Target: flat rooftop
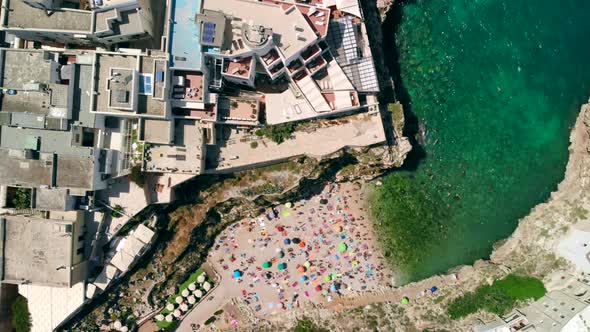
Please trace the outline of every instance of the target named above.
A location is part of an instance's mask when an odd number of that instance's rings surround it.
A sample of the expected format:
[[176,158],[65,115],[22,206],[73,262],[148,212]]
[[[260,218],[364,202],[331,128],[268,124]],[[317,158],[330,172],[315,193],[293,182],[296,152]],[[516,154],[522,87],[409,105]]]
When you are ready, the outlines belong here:
[[43,10],[32,7],[19,0],[3,0],[3,6],[9,9],[5,11],[7,18],[5,27],[10,28],[36,29],[49,30],[63,30],[83,32],[87,33],[91,31],[92,27],[92,12],[83,10],[67,9],[55,10],[49,15]]
[[112,30],[107,23],[111,21],[113,25],[113,29],[116,35],[122,36],[126,35],[130,35],[143,32],[143,26],[141,16],[135,8],[122,11],[118,9],[113,8],[103,11],[99,11],[95,13],[95,31],[100,32]]
[[0,51],[4,56],[2,86],[4,88],[11,89],[21,89],[24,84],[33,81],[44,83],[50,83],[50,73],[52,66],[50,61],[44,59],[44,52],[36,50],[20,50],[4,49]]
[[51,285],[64,287],[70,286],[72,271],[68,268],[72,266],[73,258],[76,254],[74,246],[74,238],[81,234],[75,234],[75,228],[72,222],[20,216],[2,216],[0,220],[4,225],[3,258],[4,280],[19,282],[26,281],[34,284]]
[[184,120],[176,119],[174,122],[174,145],[155,144],[151,144],[151,148],[147,149],[144,157],[145,161],[145,170],[153,172],[169,172],[189,174],[200,174],[202,170],[204,161],[204,153],[203,149],[204,145],[203,129],[198,125],[198,121],[192,120]]
[[201,0],[171,0],[171,20],[169,41],[170,67],[174,68],[192,70],[201,70],[201,59],[202,55],[201,50],[199,29],[195,22],[195,17],[200,11]]
[[41,130],[37,129],[10,127],[4,126],[0,129],[0,147],[10,149],[23,150],[27,148],[27,143],[32,136],[39,141],[39,151],[61,154],[65,154],[73,156],[90,158],[92,155],[92,149],[88,147],[76,146],[72,146],[72,132],[68,131]]
[[[39,51],[24,51],[7,49],[1,51],[4,55],[2,88],[15,90],[14,94],[3,93],[1,101],[1,111],[5,112],[22,113],[24,112],[47,115],[51,115],[56,118],[66,118],[63,109],[67,109],[69,86],[65,84],[51,83],[51,73],[58,70],[58,63],[49,59],[45,59],[50,53]],[[42,85],[36,90],[32,87],[31,82],[38,83]],[[39,124],[32,126],[35,127],[39,126],[44,127],[44,120],[38,119]],[[22,123],[14,123],[17,125],[27,127],[27,125]],[[76,69],[71,67],[73,72]],[[24,91],[25,87],[29,91]],[[19,115],[21,118],[25,115]],[[57,76],[52,79],[56,80]]]
[[5,185],[18,184],[25,186],[37,187],[38,186],[51,186],[53,182],[52,178],[53,172],[53,167],[47,167],[43,159],[41,160],[28,160],[24,158],[15,157],[9,150],[0,148],[0,173],[3,175],[0,178],[0,183]]
[[[106,79],[107,81],[107,87],[109,91],[109,99],[108,104],[110,108],[127,109],[132,109],[133,105],[136,80],[134,69],[120,68],[110,68],[109,75]],[[102,76],[100,79],[104,79]]]
[[[72,146],[72,132],[21,128],[3,126],[0,130],[0,175],[0,183],[7,184],[19,183],[23,185],[36,186],[44,185],[92,190],[95,170],[95,160],[93,148],[78,146]],[[24,156],[23,151],[28,148],[40,151],[38,157],[31,159]],[[36,147],[30,147],[32,143]]]
[[[117,113],[129,114],[131,110],[120,110],[109,107],[110,96],[107,90],[109,79],[111,77],[111,70],[115,68],[123,73],[135,70],[138,64],[138,59],[136,55],[122,55],[118,54],[96,53],[95,72],[96,81],[94,83],[94,91],[96,94],[95,98],[94,111],[98,112]],[[116,107],[118,104],[116,103],[112,106]],[[130,98],[133,96],[127,96]]]
[[[222,12],[228,16],[233,16],[233,21],[255,25],[259,25],[273,30],[273,39],[279,50],[285,58],[289,58],[299,52],[313,42],[318,38],[310,24],[299,10],[294,5],[284,9],[281,5],[256,1],[240,0],[204,0],[204,9]],[[235,41],[242,38],[238,33],[238,29],[234,29],[235,31],[232,37]]]
[[143,140],[150,143],[171,144],[171,139],[172,121],[168,120],[148,119],[143,120]]

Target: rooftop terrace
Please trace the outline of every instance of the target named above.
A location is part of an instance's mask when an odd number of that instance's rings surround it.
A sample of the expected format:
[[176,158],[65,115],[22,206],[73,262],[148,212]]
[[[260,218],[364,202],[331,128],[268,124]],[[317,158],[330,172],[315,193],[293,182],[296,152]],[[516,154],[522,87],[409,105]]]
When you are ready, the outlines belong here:
[[[252,26],[260,26],[272,29],[274,42],[285,58],[290,58],[317,39],[315,32],[303,15],[294,5],[284,8],[277,4],[272,3],[244,0],[204,0],[204,9],[219,11],[234,18],[232,22],[233,29],[232,38],[238,44],[244,38],[242,35],[242,24],[246,23]],[[240,54],[242,51],[235,50],[233,54]],[[244,51],[248,49],[245,46]]]
[[146,151],[144,158],[144,166],[146,171],[157,172],[170,172],[190,174],[200,174],[204,159],[204,150],[203,152],[204,142],[203,131],[196,120],[188,120],[174,119],[174,145],[158,144],[152,144]]
[[247,57],[236,61],[226,60],[222,73],[234,76],[244,78],[249,78],[251,74],[252,67],[253,63],[253,57]]

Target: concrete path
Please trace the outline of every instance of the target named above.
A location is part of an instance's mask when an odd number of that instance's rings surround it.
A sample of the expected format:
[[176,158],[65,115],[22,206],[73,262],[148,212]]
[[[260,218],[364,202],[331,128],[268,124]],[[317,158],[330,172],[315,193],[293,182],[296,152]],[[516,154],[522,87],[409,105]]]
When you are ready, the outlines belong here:
[[[206,320],[213,316],[215,312],[221,308],[233,298],[239,295],[238,288],[216,287],[212,292],[208,293],[206,297],[191,311],[188,314],[181,322],[176,331],[179,332],[188,332],[193,331],[190,324],[194,324],[202,326]],[[221,280],[219,280],[217,284],[221,284]]]

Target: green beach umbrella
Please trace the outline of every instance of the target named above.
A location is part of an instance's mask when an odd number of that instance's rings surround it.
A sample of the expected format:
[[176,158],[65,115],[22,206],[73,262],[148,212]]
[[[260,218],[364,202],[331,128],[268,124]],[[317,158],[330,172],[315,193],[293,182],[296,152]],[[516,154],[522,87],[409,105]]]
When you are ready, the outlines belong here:
[[290,216],[290,214],[289,210],[284,210],[283,212],[282,210],[282,214],[285,218],[286,217]]
[[325,281],[328,282],[332,280],[330,279],[332,279],[330,275],[326,275],[325,277]]
[[286,268],[286,264],[284,263],[279,263],[277,267],[279,271],[280,270],[285,270]]
[[342,242],[339,245],[339,251],[342,252],[346,251],[347,250],[347,246],[346,243]]
[[407,297],[403,297],[401,301],[402,304],[409,304],[409,298]]
[[261,265],[265,268],[270,268],[271,266],[271,262],[267,262],[269,261],[265,262]]

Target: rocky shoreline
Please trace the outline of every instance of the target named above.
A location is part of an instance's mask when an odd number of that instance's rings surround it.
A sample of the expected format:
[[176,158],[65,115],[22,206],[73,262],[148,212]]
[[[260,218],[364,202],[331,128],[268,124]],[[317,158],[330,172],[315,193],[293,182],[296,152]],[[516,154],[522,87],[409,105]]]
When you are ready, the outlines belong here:
[[[560,285],[554,281],[556,275],[576,275],[577,271],[571,264],[556,255],[556,247],[572,224],[589,220],[587,211],[590,211],[590,171],[590,104],[585,104],[582,108],[570,136],[570,155],[564,179],[548,201],[533,208],[529,215],[520,220],[518,227],[509,238],[498,242],[489,260],[478,260],[472,265],[459,266],[452,269],[445,275],[439,275],[398,288],[382,289],[378,291],[347,298],[342,298],[324,307],[317,307],[299,314],[298,318],[304,317],[334,330],[344,331],[369,330],[371,326],[378,326],[383,329],[391,328],[402,331],[421,331],[427,329],[458,331],[472,331],[472,324],[477,321],[487,322],[493,320],[493,315],[483,312],[477,313],[456,321],[450,320],[445,313],[447,303],[454,298],[466,292],[471,291],[481,284],[491,282],[512,272],[521,273],[543,279],[549,291]],[[437,296],[418,296],[426,289],[436,285],[439,289]],[[406,296],[412,299],[410,305],[400,305],[400,299]],[[344,324],[343,317],[354,317],[354,319],[347,318]]]

